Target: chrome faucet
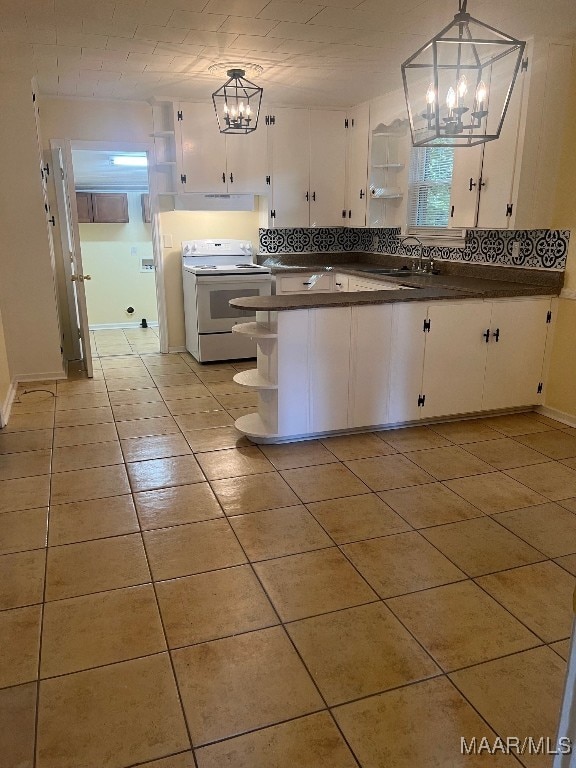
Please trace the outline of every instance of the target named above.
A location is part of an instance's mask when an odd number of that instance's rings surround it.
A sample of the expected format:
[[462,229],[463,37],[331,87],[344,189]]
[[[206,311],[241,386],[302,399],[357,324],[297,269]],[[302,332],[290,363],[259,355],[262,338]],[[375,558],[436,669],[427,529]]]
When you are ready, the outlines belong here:
[[418,263],[416,269],[419,272],[431,272],[433,265],[433,259],[430,257],[425,260],[427,262],[423,267],[423,243],[419,238],[413,235],[409,235],[400,239],[400,245],[404,245],[408,243],[409,245],[413,244],[416,246],[412,250],[414,254],[418,259]]

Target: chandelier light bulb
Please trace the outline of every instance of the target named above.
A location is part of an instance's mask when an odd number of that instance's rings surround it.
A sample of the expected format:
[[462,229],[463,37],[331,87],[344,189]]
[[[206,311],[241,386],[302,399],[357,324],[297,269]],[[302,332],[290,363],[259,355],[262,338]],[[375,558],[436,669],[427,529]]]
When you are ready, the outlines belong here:
[[476,91],[476,103],[478,111],[483,111],[485,108],[485,104],[487,97],[488,92],[487,87],[483,80],[481,80],[478,85]]
[[457,92],[459,100],[462,100],[466,95],[468,91],[468,84],[466,76],[462,74],[458,81],[457,88]]
[[426,101],[428,105],[432,106],[435,104],[436,98],[435,89],[433,83],[431,83],[428,88],[426,95]]
[[446,100],[446,104],[451,114],[454,109],[456,105],[456,93],[453,87],[450,87],[448,90]]

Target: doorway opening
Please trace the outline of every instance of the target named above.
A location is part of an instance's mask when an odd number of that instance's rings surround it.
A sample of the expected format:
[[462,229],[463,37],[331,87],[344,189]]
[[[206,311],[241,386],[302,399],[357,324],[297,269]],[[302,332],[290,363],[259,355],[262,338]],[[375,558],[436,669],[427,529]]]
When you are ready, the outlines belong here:
[[97,149],[78,149],[72,146],[72,162],[79,230],[79,240],[83,264],[88,322],[94,357],[159,352],[157,292],[150,209],[150,196],[147,153],[143,151],[116,151]]

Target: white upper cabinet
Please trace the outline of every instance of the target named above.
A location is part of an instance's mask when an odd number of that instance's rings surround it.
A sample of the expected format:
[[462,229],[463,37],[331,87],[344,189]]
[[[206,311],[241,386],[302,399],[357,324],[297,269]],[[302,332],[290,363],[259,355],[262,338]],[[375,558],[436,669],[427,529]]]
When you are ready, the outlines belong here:
[[368,184],[369,121],[369,104],[366,103],[348,111],[348,129],[346,199],[347,225],[355,227],[362,227],[366,225]]
[[271,224],[276,227],[342,226],[345,202],[346,140],[345,113],[340,111],[295,109],[283,108],[272,110],[272,122],[269,128],[272,161],[271,166],[272,185]]
[[247,135],[227,135],[220,133],[212,104],[180,103],[176,111],[176,129],[180,139],[177,143],[180,147],[180,184],[182,192],[207,193],[265,194],[269,188],[266,183],[267,171],[267,132],[262,112],[257,130]]
[[309,227],[310,169],[310,126],[309,111],[305,109],[295,109],[284,108],[273,110],[273,123],[268,130],[271,144],[271,172],[272,180],[271,225],[277,227]]

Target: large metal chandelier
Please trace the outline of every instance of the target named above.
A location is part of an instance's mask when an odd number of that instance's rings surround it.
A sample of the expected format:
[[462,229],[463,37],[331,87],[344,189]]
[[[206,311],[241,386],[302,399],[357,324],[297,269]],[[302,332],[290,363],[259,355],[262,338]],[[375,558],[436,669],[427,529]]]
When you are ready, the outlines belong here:
[[228,134],[248,134],[257,128],[263,89],[259,87],[244,77],[246,73],[244,69],[232,68],[227,71],[228,81],[212,94],[212,98],[220,132]]
[[472,146],[499,138],[512,93],[522,61],[525,43],[471,17],[467,10],[467,0],[459,0],[459,11],[452,22],[403,63],[401,68],[413,142],[414,146]]

